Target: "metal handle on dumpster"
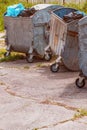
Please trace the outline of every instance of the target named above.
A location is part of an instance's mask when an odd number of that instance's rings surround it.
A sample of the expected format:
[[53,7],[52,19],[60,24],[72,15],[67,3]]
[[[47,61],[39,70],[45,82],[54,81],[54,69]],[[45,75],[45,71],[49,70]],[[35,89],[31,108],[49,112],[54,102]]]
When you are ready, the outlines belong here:
[[64,42],[66,34],[66,33],[64,31],[62,39]]

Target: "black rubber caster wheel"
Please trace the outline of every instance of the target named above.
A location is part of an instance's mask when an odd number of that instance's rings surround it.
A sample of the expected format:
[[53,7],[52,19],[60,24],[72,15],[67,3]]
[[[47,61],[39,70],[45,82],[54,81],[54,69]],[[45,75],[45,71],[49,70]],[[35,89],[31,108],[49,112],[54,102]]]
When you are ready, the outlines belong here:
[[85,79],[83,79],[80,83],[79,79],[80,78],[76,79],[75,83],[78,88],[83,88],[85,85]]
[[59,71],[59,65],[56,63],[55,63],[50,66],[50,70],[55,73]]
[[44,58],[46,61],[50,61],[52,58],[52,54],[46,54],[45,53]]
[[10,56],[10,52],[5,52],[4,55],[4,57],[6,57]]

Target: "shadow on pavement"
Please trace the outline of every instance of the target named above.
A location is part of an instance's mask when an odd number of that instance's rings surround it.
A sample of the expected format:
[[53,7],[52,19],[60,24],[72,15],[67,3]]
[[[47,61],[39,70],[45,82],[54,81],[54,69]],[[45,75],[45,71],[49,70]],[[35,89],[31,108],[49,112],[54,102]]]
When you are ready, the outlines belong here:
[[60,95],[60,97],[64,98],[73,99],[80,99],[78,101],[81,99],[87,99],[87,87],[85,86],[82,88],[78,88],[75,84],[75,82],[71,83],[73,84],[68,84],[66,87],[65,86],[63,91]]
[[78,74],[77,72],[72,72],[68,70],[63,66],[61,66],[59,71],[55,73],[51,72],[50,67],[51,66],[46,66],[48,67],[44,67],[38,68],[38,70],[41,74],[43,76],[47,76],[47,78],[52,80],[55,79],[62,79],[60,80],[65,79],[73,78],[79,75]]

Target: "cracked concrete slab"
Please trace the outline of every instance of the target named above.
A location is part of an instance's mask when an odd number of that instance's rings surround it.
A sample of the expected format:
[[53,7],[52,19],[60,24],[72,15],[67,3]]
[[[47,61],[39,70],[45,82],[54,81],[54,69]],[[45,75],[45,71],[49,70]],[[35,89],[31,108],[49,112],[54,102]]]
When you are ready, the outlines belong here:
[[[49,63],[42,61],[36,61],[35,63],[29,64],[27,63],[25,59],[23,60],[19,60],[12,62],[6,62],[0,63],[0,130],[35,130],[35,128],[37,128],[43,130],[64,130],[62,129],[68,130],[66,129],[73,130],[87,130],[87,118],[85,117],[82,118],[77,120],[72,121],[72,119],[78,108],[83,108],[87,109],[87,87],[81,88],[83,89],[78,89],[75,85],[75,80],[78,76],[78,72],[70,72],[62,66],[59,72],[60,73],[54,73],[50,72],[49,65],[51,63]],[[43,64],[41,65],[45,67],[39,67],[38,63],[39,64]],[[24,66],[28,66],[26,70],[26,67]]]
[[[61,124],[58,125],[54,127],[46,128],[40,129],[41,130],[84,130],[82,129],[87,130],[87,125],[82,123],[80,123],[77,121],[71,121]],[[38,130],[39,130],[39,129],[38,129]]]
[[3,91],[3,87],[0,87],[0,119],[0,128],[4,130],[23,130],[27,129],[32,130],[33,128],[47,126],[56,124],[56,122],[60,122],[61,121],[71,119],[75,112],[70,110],[66,110],[65,108],[57,107],[53,105],[47,105],[43,104],[33,101],[27,99],[23,99],[15,96],[9,95],[4,89]]
[[[6,83],[7,87],[8,86],[6,90],[9,93],[15,93],[15,95],[18,95],[22,97],[22,96],[26,98],[30,98],[42,101],[48,99],[49,101],[49,99],[55,102],[60,102],[64,104],[65,103],[69,106],[70,106],[78,108],[83,108],[81,107],[87,108],[87,103],[86,105],[87,100],[86,98],[87,88],[85,87],[82,89],[78,89],[75,85],[75,79],[77,78],[78,74],[79,73],[71,72],[60,72],[56,74],[51,73],[49,69],[49,67],[35,68],[31,66],[30,65],[30,69],[18,69],[13,67],[14,66],[14,62],[13,61],[13,66],[11,62],[12,67],[14,68],[6,68],[0,69],[0,73],[4,76],[0,76],[1,81]],[[35,63],[34,64],[35,66]],[[21,64],[20,65],[21,67]],[[22,87],[23,86],[25,87]]]

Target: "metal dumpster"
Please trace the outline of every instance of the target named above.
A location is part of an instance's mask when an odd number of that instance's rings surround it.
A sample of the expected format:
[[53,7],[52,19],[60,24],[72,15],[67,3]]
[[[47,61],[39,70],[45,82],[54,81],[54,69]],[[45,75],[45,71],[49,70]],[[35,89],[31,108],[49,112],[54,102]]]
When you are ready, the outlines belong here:
[[76,80],[75,82],[77,86],[77,87],[81,88],[85,86],[85,81],[87,78],[87,16],[84,17],[80,20],[78,24],[79,24],[79,60],[80,72],[79,76]]
[[69,14],[69,13],[77,11],[76,9],[68,8],[59,8],[61,9],[57,9],[53,11],[51,18],[51,26],[50,35],[49,44],[45,49],[45,56],[49,56],[53,54],[53,55],[57,55],[58,57],[54,64],[50,65],[52,66],[50,67],[52,72],[57,72],[59,70],[59,66],[61,61],[61,57],[64,64],[69,70],[73,71],[77,71],[79,70],[78,59],[78,21],[79,21],[78,19],[74,20],[73,20],[69,22],[68,23],[63,20],[63,16]]
[[9,55],[11,51],[21,52],[26,53],[26,58],[28,62],[33,62],[33,57],[37,54],[38,54],[43,57],[44,55],[44,49],[48,44],[49,38],[48,40],[49,28],[49,24],[51,11],[55,9],[61,7],[57,5],[41,4],[40,6],[40,4],[33,7],[31,7],[37,9],[37,11],[33,16],[29,17],[14,17],[16,18],[4,16],[4,20],[6,31],[6,37],[7,53],[6,51],[5,56],[7,56]]

